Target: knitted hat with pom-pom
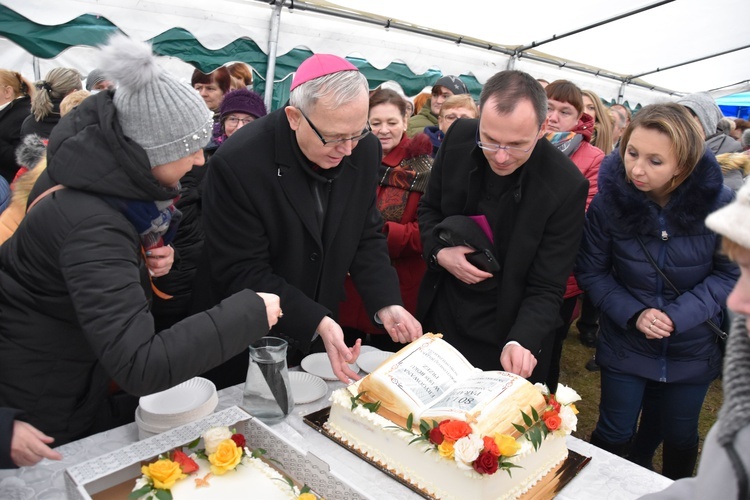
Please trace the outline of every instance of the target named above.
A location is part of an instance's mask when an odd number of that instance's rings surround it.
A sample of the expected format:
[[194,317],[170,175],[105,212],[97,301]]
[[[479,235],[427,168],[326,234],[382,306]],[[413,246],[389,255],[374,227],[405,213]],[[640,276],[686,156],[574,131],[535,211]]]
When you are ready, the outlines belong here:
[[101,50],[99,67],[104,73],[116,81],[118,85],[113,100],[124,134],[143,148],[147,153],[151,168],[189,156],[204,147],[211,138],[212,114],[199,94],[191,87],[158,66],[149,45],[129,38],[123,35],[114,35]]

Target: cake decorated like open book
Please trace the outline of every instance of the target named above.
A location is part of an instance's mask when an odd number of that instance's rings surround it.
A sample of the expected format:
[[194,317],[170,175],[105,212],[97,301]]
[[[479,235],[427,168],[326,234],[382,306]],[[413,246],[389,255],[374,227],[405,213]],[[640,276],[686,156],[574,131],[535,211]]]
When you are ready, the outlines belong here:
[[327,429],[334,436],[408,482],[436,498],[489,500],[518,498],[565,459],[569,455],[564,438],[576,428],[577,419],[574,402],[581,399],[574,390],[560,385],[556,395],[549,394],[545,386],[532,384],[517,375],[500,371],[482,371],[474,367],[454,348],[438,335],[427,334],[402,349],[361,380],[334,392]]
[[201,438],[205,448],[197,449],[198,440],[190,445],[187,453],[181,449],[174,450],[141,467],[143,475],[137,480],[128,498],[142,500],[192,500],[242,498],[261,498],[265,500],[315,500],[319,499],[306,486],[300,487],[262,459],[263,449],[250,450],[246,445],[244,435],[232,433],[226,426],[209,429]]

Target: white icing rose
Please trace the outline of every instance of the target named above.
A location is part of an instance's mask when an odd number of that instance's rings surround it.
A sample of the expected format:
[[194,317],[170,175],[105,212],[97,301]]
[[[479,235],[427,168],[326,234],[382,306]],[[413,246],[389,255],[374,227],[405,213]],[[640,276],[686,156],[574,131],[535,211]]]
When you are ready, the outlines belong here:
[[[548,396],[550,393],[549,388],[544,384],[539,383],[535,383],[534,385],[543,395]],[[558,387],[562,387],[561,385]]]
[[561,419],[561,424],[560,429],[564,431],[567,434],[577,430],[577,416],[569,406],[562,406],[560,410],[559,415]]
[[219,444],[223,441],[231,438],[232,432],[226,427],[215,427],[205,432],[202,437],[203,437],[206,455],[209,455],[215,452]]
[[565,385],[559,384],[555,396],[557,401],[562,405],[568,405],[576,402],[582,399],[581,398],[580,395],[573,389]]
[[475,434],[471,434],[458,440],[454,443],[454,455],[458,468],[470,470],[473,469],[472,462],[477,458],[484,447],[484,440]]

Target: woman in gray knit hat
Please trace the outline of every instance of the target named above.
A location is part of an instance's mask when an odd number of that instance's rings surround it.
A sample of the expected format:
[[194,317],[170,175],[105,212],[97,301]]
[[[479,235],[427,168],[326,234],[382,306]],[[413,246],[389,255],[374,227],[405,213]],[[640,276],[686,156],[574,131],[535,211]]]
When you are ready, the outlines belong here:
[[[111,411],[116,402],[111,398],[110,380],[134,397],[167,389],[226,361],[266,334],[281,313],[277,296],[242,290],[208,311],[189,317],[166,330],[156,331],[149,307],[151,295],[160,293],[149,278],[166,272],[169,267],[146,262],[148,257],[170,253],[161,249],[172,240],[181,215],[172,204],[179,191],[179,179],[195,164],[203,163],[203,147],[208,141],[212,125],[211,114],[198,93],[157,66],[149,45],[118,35],[102,51],[101,68],[117,82],[119,88],[94,95],[61,120],[49,140],[47,169],[28,198],[34,201],[17,231],[0,249],[0,407],[18,409],[17,419],[24,420],[55,439],[56,446],[122,423]],[[132,421],[134,407],[122,414]]]
[[679,480],[661,492],[645,496],[643,500],[736,499],[740,500],[750,498],[750,340],[746,324],[747,318],[750,314],[750,205],[750,185],[746,184],[739,192],[734,202],[709,215],[706,220],[706,226],[723,236],[722,246],[725,253],[740,266],[741,276],[727,300],[727,306],[734,312],[735,316],[727,343],[722,378],[724,400],[718,419],[706,437],[696,477]]

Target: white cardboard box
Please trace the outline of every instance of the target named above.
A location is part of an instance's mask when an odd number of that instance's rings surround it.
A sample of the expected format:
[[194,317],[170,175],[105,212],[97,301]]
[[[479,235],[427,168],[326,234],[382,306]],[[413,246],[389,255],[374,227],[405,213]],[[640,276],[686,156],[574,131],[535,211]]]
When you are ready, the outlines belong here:
[[143,461],[151,461],[160,454],[188,444],[198,438],[208,429],[220,426],[227,426],[245,435],[248,447],[266,449],[266,457],[279,461],[287,474],[301,484],[307,484],[319,495],[331,499],[348,499],[357,500],[367,498],[365,494],[330,470],[328,464],[311,453],[305,453],[273,432],[270,428],[238,407],[234,406],[191,423],[143,440],[67,469],[65,475],[68,498],[91,500],[94,495],[126,481],[133,480],[141,475],[140,467]]

